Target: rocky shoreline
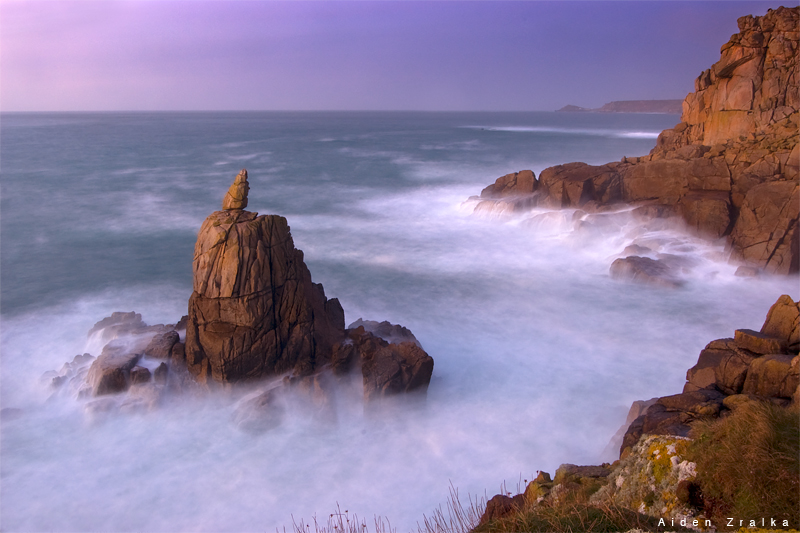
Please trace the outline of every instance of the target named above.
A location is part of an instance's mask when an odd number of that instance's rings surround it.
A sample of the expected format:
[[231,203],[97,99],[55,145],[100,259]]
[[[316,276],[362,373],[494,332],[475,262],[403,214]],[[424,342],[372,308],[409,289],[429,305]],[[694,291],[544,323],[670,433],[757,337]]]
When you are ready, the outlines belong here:
[[266,431],[280,424],[284,413],[283,401],[288,398],[310,405],[314,416],[336,418],[332,407],[338,395],[361,391],[365,410],[371,412],[400,394],[416,400],[424,399],[435,363],[410,331],[399,325],[360,319],[345,329],[343,310],[337,299],[327,299],[322,285],[313,283],[301,251],[295,248],[286,218],[245,211],[249,187],[246,170],[240,171],[223,200],[222,209],[207,217],[198,233],[193,264],[194,291],[189,300],[188,314],[174,324],[147,325],[136,312],[116,312],[96,323],[88,335],[104,344],[100,355],[80,354],[58,371],[49,371],[42,378],[57,395],[65,394],[88,401],[84,409],[91,415],[154,410],[172,395],[201,395],[213,389],[245,394],[234,415],[236,426],[249,431]]
[[[674,217],[699,236],[727,241],[731,261],[741,265],[736,274],[754,275],[760,272],[795,275],[800,269],[798,220],[800,216],[798,59],[800,8],[780,8],[759,17],[748,16],[738,19],[740,32],[721,48],[722,59],[696,79],[695,90],[684,99],[680,125],[660,133],[657,145],[648,155],[599,166],[573,163],[547,168],[537,177],[529,169],[502,176],[482,191],[476,210],[497,207],[518,211],[540,208],[571,208],[584,215],[590,213],[600,217],[630,207],[643,220]],[[634,402],[625,424],[612,443],[619,447],[620,457],[615,463],[596,466],[561,465],[553,478],[543,471],[519,495],[499,494],[489,500],[478,530],[503,524],[540,509],[556,506],[569,494],[583,494],[593,506],[616,505],[660,520],[659,530],[678,525],[701,531],[725,526],[717,522],[720,503],[703,493],[696,464],[686,458],[693,426],[699,421],[725,419],[744,406],[765,403],[795,411],[800,403],[800,304],[783,294],[770,309],[760,331],[737,329],[733,337],[710,342],[687,373],[682,393]],[[670,287],[680,286],[665,259],[652,259],[631,248],[627,257],[615,260],[610,267],[611,276]],[[796,517],[778,521],[779,528],[798,527]]]
[[[800,215],[800,149],[798,145],[800,122],[798,87],[798,28],[800,9],[780,7],[761,17],[745,16],[738,20],[740,32],[721,48],[721,59],[697,78],[694,92],[685,97],[680,124],[659,134],[657,145],[648,155],[595,166],[582,163],[570,163],[544,169],[537,178],[530,169],[502,176],[482,190],[476,210],[499,204],[508,209],[522,211],[534,208],[570,208],[600,216],[633,205],[635,214],[647,219],[654,217],[679,219],[690,231],[710,239],[726,239],[732,261],[744,266],[742,273],[766,272],[786,275],[800,271],[798,219]],[[633,263],[630,272],[647,270]]]
[[[711,530],[721,524],[713,524],[711,520],[718,502],[704,496],[698,477],[697,465],[686,458],[693,424],[697,421],[724,419],[748,404],[767,402],[780,408],[797,410],[800,400],[800,304],[785,294],[771,307],[759,332],[745,329],[735,330],[734,337],[711,341],[699,355],[697,364],[688,370],[683,393],[634,402],[628,415],[627,428],[619,443],[620,459],[613,463],[593,466],[561,465],[552,477],[544,471],[518,495],[497,494],[489,500],[479,525],[512,518],[541,506],[557,505],[568,493],[587,492],[592,505],[616,505],[653,518],[665,519],[667,524],[681,523],[699,531]],[[784,528],[798,528],[797,520],[784,523],[782,518],[780,524]]]

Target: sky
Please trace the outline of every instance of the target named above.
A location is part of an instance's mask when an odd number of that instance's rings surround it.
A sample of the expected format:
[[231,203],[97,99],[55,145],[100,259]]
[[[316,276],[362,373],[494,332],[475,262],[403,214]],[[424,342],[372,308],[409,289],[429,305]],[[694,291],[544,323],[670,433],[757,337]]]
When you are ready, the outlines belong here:
[[139,0],[135,1],[67,0],[0,0],[0,111],[297,110],[548,111],[570,104],[596,108],[609,101],[643,99],[681,99],[693,90],[694,78],[719,59],[720,46],[738,31],[736,19],[745,14],[761,15],[781,1],[519,1],[391,1]]

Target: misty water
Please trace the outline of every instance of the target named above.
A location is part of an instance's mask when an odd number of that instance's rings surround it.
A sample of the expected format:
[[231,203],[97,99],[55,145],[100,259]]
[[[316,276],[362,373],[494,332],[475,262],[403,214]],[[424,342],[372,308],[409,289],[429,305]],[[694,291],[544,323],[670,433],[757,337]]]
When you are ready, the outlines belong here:
[[[595,464],[616,458],[606,447],[634,400],[681,392],[685,374],[709,340],[732,335],[734,328],[760,328],[769,307],[782,293],[797,298],[797,278],[736,278],[723,244],[701,241],[675,227],[637,221],[624,211],[600,224],[584,223],[571,211],[519,213],[474,209],[481,189],[505,173],[574,161],[598,164],[650,152],[658,132],[677,123],[679,116],[539,113],[138,113],[134,114],[3,114],[1,131],[1,336],[0,529],[7,531],[271,531],[314,516],[324,519],[339,506],[362,517],[385,516],[398,531],[408,531],[447,499],[451,484],[463,495],[491,495],[562,463]],[[424,409],[395,405],[379,419],[364,417],[358,401],[340,400],[335,421],[321,421],[298,414],[271,431],[253,435],[233,424],[233,399],[221,394],[172,398],[155,411],[95,418],[85,413],[86,400],[55,393],[41,376],[86,351],[97,356],[102,346],[86,332],[111,311],[137,311],[148,324],[173,323],[187,312],[195,236],[205,216],[218,209],[231,180],[242,167],[250,173],[250,210],[287,216],[297,248],[302,249],[314,280],[342,302],[348,324],[356,319],[387,320],[410,328],[436,363]],[[685,259],[684,286],[674,290],[610,280],[608,266],[631,243]]]

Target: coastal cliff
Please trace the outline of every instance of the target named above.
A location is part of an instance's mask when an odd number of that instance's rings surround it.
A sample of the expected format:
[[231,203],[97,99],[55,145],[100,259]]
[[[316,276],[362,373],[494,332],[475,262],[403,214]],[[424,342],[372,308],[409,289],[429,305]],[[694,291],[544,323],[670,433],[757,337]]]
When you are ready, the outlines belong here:
[[[729,529],[731,515],[748,526],[764,525],[759,520],[766,516],[767,525],[796,529],[800,524],[796,511],[800,501],[799,429],[800,387],[800,303],[783,294],[769,310],[761,330],[736,329],[733,338],[712,340],[699,355],[697,364],[687,371],[683,393],[633,403],[624,436],[619,444],[621,459],[611,464],[584,466],[563,463],[552,477],[543,471],[518,495],[498,494],[488,501],[477,531],[565,530],[558,521],[593,520],[599,530],[658,529],[708,531]],[[528,526],[543,522],[545,526]]]
[[481,191],[481,201],[509,203],[515,210],[534,207],[577,208],[586,211],[601,211],[632,203],[643,216],[679,217],[695,232],[708,238],[725,238],[729,244],[732,260],[773,273],[786,274],[800,271],[798,220],[800,213],[800,179],[798,67],[800,8],[781,7],[761,17],[746,16],[738,19],[739,31],[721,49],[721,59],[697,78],[694,91],[684,99],[680,124],[659,134],[656,147],[645,157],[630,157],[600,166],[572,163],[546,168],[537,179],[530,170],[505,175]]
[[557,112],[584,112],[607,113],[653,113],[680,114],[682,111],[682,100],[627,100],[625,101],[615,101],[607,103],[599,108],[594,109],[571,105],[564,106]]

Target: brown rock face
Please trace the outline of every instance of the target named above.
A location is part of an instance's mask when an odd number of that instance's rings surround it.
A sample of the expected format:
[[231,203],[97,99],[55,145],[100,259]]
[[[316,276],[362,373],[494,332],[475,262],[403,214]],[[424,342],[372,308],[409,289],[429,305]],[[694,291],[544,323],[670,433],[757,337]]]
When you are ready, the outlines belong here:
[[774,273],[785,274],[800,271],[800,232],[797,227],[800,216],[800,151],[799,147],[800,101],[798,94],[798,63],[800,7],[788,8],[781,7],[761,17],[746,16],[738,20],[740,32],[722,47],[720,60],[696,79],[694,92],[685,97],[680,125],[660,133],[656,146],[648,156],[631,158],[601,166],[572,163],[542,170],[537,184],[526,182],[517,191],[515,174],[506,175],[481,193],[483,200],[535,193],[536,201],[518,207],[537,205],[586,208],[612,205],[620,202],[670,206],[699,234],[713,238],[728,237],[733,258]]
[[334,346],[331,364],[334,372],[341,375],[349,371],[355,365],[360,365],[363,381],[365,403],[376,405],[384,398],[403,393],[412,393],[425,394],[431,379],[434,363],[433,359],[424,351],[410,332],[402,327],[413,340],[402,340],[391,343],[365,330],[365,326],[361,325],[357,328],[347,330],[348,338],[343,342]]
[[616,259],[612,264],[610,268],[610,274],[612,278],[625,280],[629,280],[647,284],[671,288],[680,286],[681,282],[676,279],[672,274],[671,269],[666,265],[664,261],[651,259],[646,257],[634,256],[628,256],[628,257]]
[[710,342],[699,356],[697,364],[687,371],[687,381],[681,394],[659,398],[629,425],[619,450],[622,456],[645,434],[687,436],[692,420],[705,417],[717,417],[747,401],[768,401],[783,405],[800,401],[800,357],[797,353],[800,321],[800,305],[784,294],[771,306],[760,332],[744,329],[736,330],[734,339],[720,339]]
[[131,383],[131,372],[140,358],[140,354],[127,353],[124,346],[115,346],[112,342],[104,347],[100,356],[95,359],[90,367],[86,380],[91,388],[91,395],[98,396],[122,392],[128,389]]
[[[213,213],[203,223],[196,242],[193,267],[194,291],[190,299],[185,348],[186,363],[198,381],[233,382],[265,376],[291,370],[306,375],[329,360],[332,345],[344,336],[344,315],[337,299],[326,299],[322,286],[313,283],[300,251],[295,248],[286,219],[276,215],[262,216],[236,208]],[[237,176],[232,189],[239,186],[247,174],[245,170]],[[228,196],[235,197],[230,190],[223,205],[243,205],[228,201]]]
[[795,303],[789,295],[782,295],[770,309],[767,315],[764,325],[762,326],[761,333],[784,340],[789,349],[793,353],[797,353],[800,346],[800,302]]

